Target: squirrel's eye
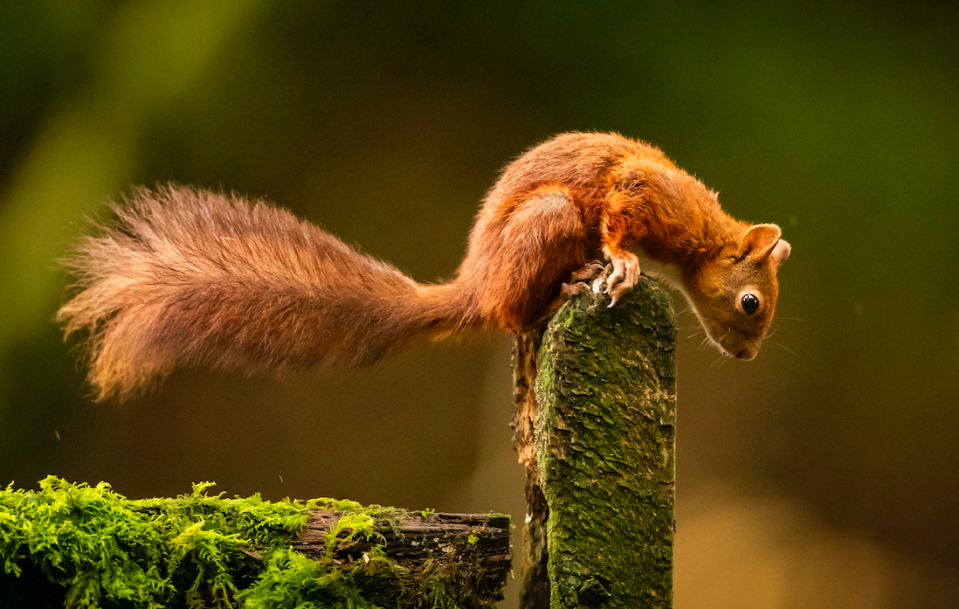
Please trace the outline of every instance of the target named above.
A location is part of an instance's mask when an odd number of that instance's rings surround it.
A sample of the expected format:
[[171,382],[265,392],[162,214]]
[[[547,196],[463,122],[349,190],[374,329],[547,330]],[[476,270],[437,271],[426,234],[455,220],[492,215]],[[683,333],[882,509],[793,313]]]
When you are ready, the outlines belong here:
[[741,298],[741,303],[743,311],[748,315],[753,314],[758,308],[760,303],[758,298],[754,294],[746,293]]

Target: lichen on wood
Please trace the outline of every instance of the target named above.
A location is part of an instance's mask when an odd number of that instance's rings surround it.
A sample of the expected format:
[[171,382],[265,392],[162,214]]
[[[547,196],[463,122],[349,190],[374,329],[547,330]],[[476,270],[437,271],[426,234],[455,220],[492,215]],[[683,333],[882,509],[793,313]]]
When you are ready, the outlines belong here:
[[607,296],[585,291],[564,305],[547,327],[538,356],[536,394],[539,407],[534,426],[534,445],[540,483],[548,505],[547,539],[551,608],[586,607],[620,608],[672,607],[672,588],[675,404],[675,324],[671,298],[657,283],[643,276],[626,299],[609,309]]

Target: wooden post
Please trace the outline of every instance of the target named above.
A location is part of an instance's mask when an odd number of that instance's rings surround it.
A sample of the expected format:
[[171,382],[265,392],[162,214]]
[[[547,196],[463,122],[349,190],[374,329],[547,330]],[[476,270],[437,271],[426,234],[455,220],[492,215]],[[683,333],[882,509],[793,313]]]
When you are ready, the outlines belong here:
[[[548,558],[548,602],[534,592],[545,587],[538,572],[524,578],[523,607],[527,609],[587,607],[619,608],[672,607],[673,502],[675,477],[675,325],[671,299],[659,285],[644,276],[627,298],[610,310],[606,295],[586,292],[570,300],[550,322],[537,353],[535,399],[531,406],[528,390],[517,414],[517,441],[521,457],[527,455],[529,486],[539,489],[545,505],[539,508],[532,501],[526,523],[545,531],[545,545],[535,557],[527,547],[526,559],[535,568],[537,559]],[[522,417],[532,424],[523,434],[519,422]]]

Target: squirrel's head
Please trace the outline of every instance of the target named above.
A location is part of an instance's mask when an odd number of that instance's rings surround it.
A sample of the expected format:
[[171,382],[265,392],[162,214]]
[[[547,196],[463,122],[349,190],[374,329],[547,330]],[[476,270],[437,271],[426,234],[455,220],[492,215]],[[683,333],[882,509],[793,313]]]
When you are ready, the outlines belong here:
[[726,243],[718,255],[711,257],[683,280],[694,309],[710,339],[727,354],[748,360],[756,356],[772,321],[778,296],[777,269],[790,255],[790,245],[781,238],[781,229],[773,224],[758,224],[750,227],[737,238]]

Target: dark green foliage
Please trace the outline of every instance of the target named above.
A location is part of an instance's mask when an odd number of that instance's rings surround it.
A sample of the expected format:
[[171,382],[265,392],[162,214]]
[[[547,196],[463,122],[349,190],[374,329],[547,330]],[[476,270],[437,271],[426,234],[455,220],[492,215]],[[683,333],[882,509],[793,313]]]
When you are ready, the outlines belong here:
[[[365,508],[353,502],[327,500],[267,502],[258,497],[228,499],[205,494],[211,483],[196,484],[191,494],[172,499],[127,500],[103,482],[94,487],[49,477],[42,481],[39,493],[9,488],[0,492],[0,595],[38,601],[32,606],[63,606],[71,608],[123,607],[147,608],[176,607],[224,609],[234,607],[367,609],[377,607],[378,579],[395,583],[397,568],[385,558],[380,546],[374,546],[365,559],[341,566],[332,559],[336,542],[350,539],[377,540],[372,518],[388,508]],[[328,550],[318,562],[287,549],[290,540],[298,534],[306,522],[309,510],[334,510],[344,513],[328,537]],[[62,596],[50,592],[49,581],[61,588]]]
[[675,393],[675,329],[672,303],[665,290],[644,276],[623,302],[609,310],[606,295],[583,294],[569,301],[551,322],[545,334],[538,362],[537,397],[542,407],[536,423],[536,447],[541,483],[550,511],[547,529],[552,607],[657,608],[672,607],[672,581]]

